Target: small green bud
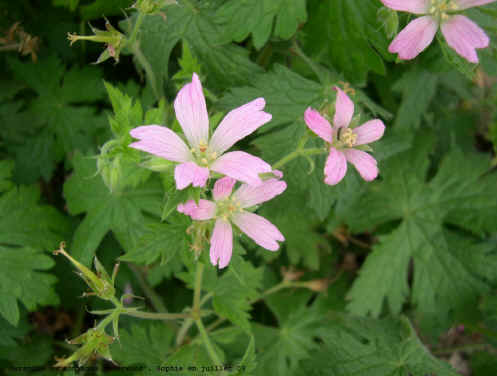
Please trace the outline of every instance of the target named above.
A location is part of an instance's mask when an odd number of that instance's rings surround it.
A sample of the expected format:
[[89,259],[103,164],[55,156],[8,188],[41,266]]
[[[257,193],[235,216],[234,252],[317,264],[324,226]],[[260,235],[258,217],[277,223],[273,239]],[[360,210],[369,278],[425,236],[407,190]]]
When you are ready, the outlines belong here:
[[96,257],[95,258],[95,265],[98,275],[92,272],[92,271],[69,255],[65,250],[65,243],[62,241],[58,250],[53,251],[54,255],[61,254],[68,258],[79,271],[78,275],[83,279],[93,292],[96,295],[100,298],[106,300],[112,300],[115,296],[115,290],[113,280],[111,280]]
[[74,362],[78,362],[79,367],[86,364],[90,358],[98,356],[102,357],[107,360],[113,361],[110,352],[109,347],[115,339],[105,333],[104,329],[96,327],[97,328],[92,328],[80,336],[68,341],[69,344],[77,344],[82,346],[67,358],[63,358],[57,359],[56,357],[57,363],[53,366],[62,368],[70,366]]
[[106,31],[95,28],[90,24],[90,27],[94,35],[88,36],[72,34],[68,33],[68,38],[72,44],[80,40],[86,40],[98,43],[102,43],[106,44],[106,48],[99,57],[96,62],[96,65],[112,57],[117,63],[119,60],[120,53],[126,42],[125,36],[112,26],[107,19],[105,26],[107,30]]
[[177,4],[177,0],[138,0],[132,7],[135,8],[141,13],[149,15],[153,14],[157,14],[165,7],[169,5]]

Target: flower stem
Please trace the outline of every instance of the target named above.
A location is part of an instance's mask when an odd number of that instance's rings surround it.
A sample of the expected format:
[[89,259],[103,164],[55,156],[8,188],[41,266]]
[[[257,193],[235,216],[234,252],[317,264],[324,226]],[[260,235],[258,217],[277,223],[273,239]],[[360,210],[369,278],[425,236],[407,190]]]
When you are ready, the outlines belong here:
[[131,33],[131,35],[127,42],[129,45],[133,46],[136,40],[138,33],[140,27],[142,23],[145,16],[145,14],[140,12],[139,11],[137,19],[133,27],[133,29]]
[[197,262],[196,269],[195,284],[194,288],[193,305],[193,309],[195,315],[200,309],[200,300],[202,281],[204,266],[201,262]]
[[203,342],[209,355],[209,356],[214,363],[214,365],[218,366],[222,364],[212,344],[205,328],[201,320],[202,319],[199,319],[195,321],[195,322],[198,328]]
[[138,282],[141,288],[147,297],[150,301],[153,307],[157,312],[164,313],[168,312],[167,309],[159,295],[149,286],[142,273],[137,267],[133,265],[128,263],[128,267],[130,268]]
[[161,320],[173,320],[186,318],[190,318],[192,314],[186,313],[155,313],[151,312],[131,311],[123,311],[122,314],[130,316],[144,319]]
[[274,164],[272,165],[273,169],[277,169],[280,168],[289,162],[296,158],[300,156],[307,156],[314,155],[323,154],[327,152],[327,150],[323,148],[307,148],[309,149],[302,148],[298,148],[298,149],[292,152],[285,156]]
[[303,59],[305,62],[314,73],[319,80],[322,84],[325,84],[326,82],[325,78],[319,66],[310,59],[301,49],[296,41],[294,41],[292,47],[292,48],[296,55]]

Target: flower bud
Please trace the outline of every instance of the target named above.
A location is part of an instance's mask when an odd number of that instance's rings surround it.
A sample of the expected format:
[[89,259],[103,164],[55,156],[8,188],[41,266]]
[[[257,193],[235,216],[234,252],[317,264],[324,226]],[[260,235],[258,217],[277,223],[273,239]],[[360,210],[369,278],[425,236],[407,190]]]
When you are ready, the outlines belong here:
[[92,271],[69,255],[64,249],[65,245],[62,241],[58,250],[53,251],[54,255],[62,254],[72,262],[80,272],[78,274],[83,279],[93,292],[96,295],[100,298],[106,300],[111,300],[115,297],[114,278],[111,279],[97,258],[94,259],[95,267],[97,274],[93,273]]
[[303,276],[304,272],[305,271],[297,270],[292,267],[287,268],[283,266],[282,268],[281,266],[281,273],[285,281],[294,281],[298,280]]
[[326,278],[322,278],[324,279],[311,280],[311,281],[304,282],[303,281],[302,286],[316,292],[326,292],[330,283],[330,280]]
[[70,344],[81,344],[82,346],[70,356],[67,358],[56,358],[57,362],[53,367],[69,367],[72,363],[77,361],[79,366],[86,364],[90,358],[100,356],[112,362],[112,359],[109,348],[110,344],[112,344],[114,340],[111,336],[107,335],[103,329],[96,327],[88,330],[88,331],[72,340],[67,341]]
[[159,13],[161,9],[168,5],[177,4],[177,0],[138,0],[132,7],[135,8],[141,13],[150,15]]
[[90,25],[91,30],[95,34],[92,36],[88,36],[72,34],[68,33],[68,38],[72,44],[80,40],[86,40],[98,43],[103,43],[107,46],[95,63],[98,64],[112,57],[117,63],[119,60],[119,56],[122,49],[126,43],[126,39],[125,36],[112,26],[109,21],[106,20],[106,31],[95,28]]

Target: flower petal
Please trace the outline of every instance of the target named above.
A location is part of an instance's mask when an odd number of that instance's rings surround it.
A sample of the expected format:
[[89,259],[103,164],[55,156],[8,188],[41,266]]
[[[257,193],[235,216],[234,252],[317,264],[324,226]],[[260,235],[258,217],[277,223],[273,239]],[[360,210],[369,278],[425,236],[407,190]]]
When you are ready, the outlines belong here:
[[304,119],[309,129],[311,129],[314,133],[327,142],[330,143],[332,142],[332,128],[330,124],[319,112],[315,110],[310,107],[308,107],[304,114]]
[[141,140],[128,145],[130,147],[147,152],[174,162],[186,162],[191,160],[192,156],[188,147],[178,135],[170,129],[159,125],[148,125],[146,126],[140,126],[131,130],[130,135],[135,138]]
[[354,133],[357,134],[357,139],[355,145],[359,145],[368,144],[378,140],[384,135],[385,127],[382,121],[378,119],[374,119],[369,121],[354,129]]
[[280,194],[286,189],[287,185],[285,182],[277,179],[270,179],[265,181],[259,186],[252,186],[245,184],[241,185],[239,189],[233,194],[233,198],[238,201],[239,201],[242,208],[247,208],[270,200],[276,196]]
[[226,176],[216,181],[213,188],[213,197],[215,201],[217,201],[228,197],[231,195],[234,184],[235,186],[236,180],[231,178],[231,177]]
[[409,60],[414,58],[425,49],[426,49],[433,40],[434,37],[438,28],[438,22],[430,16],[423,16],[412,21],[398,34],[389,47],[389,52],[394,53],[398,53],[399,58],[405,60]]
[[232,255],[233,242],[232,227],[229,223],[222,219],[217,219],[215,225],[211,238],[210,243],[210,258],[212,265],[216,265],[221,269],[228,265]]
[[403,11],[415,14],[423,14],[428,13],[429,8],[430,4],[430,0],[381,0],[382,3],[387,7],[391,9],[399,11]]
[[334,127],[338,128],[343,127],[348,127],[353,116],[354,110],[354,104],[346,93],[339,88],[335,86],[334,88],[337,92],[335,111],[334,120],[333,118]]
[[495,2],[496,0],[454,0],[457,6],[458,6],[458,10],[461,10],[473,7],[481,6],[487,4]]
[[205,99],[202,88],[202,86],[197,74],[193,74],[192,82],[184,86],[179,92],[174,102],[175,113],[178,120],[188,141],[192,147],[198,147],[200,142],[208,143],[209,123]]
[[376,160],[369,154],[363,151],[358,150],[354,149],[347,149],[343,151],[343,152],[347,160],[348,161],[353,164],[363,179],[367,181],[371,181],[375,179],[379,173]]
[[451,17],[441,25],[442,32],[449,46],[455,50],[460,55],[472,63],[478,63],[479,61],[476,48],[486,48],[489,44],[489,38],[481,28],[467,17],[460,15]]
[[324,171],[325,177],[324,182],[329,185],[336,185],[342,180],[346,173],[347,169],[347,165],[345,155],[340,151],[334,148],[330,148],[330,152],[325,165]]
[[271,251],[275,251],[279,249],[279,245],[276,241],[284,241],[285,239],[278,229],[270,222],[266,219],[258,215],[247,212],[240,212],[242,213],[237,213],[232,216],[232,220],[240,229],[243,232],[252,239],[260,246]]
[[236,180],[252,185],[258,185],[262,183],[262,181],[259,176],[260,173],[267,173],[272,171],[271,166],[259,158],[245,152],[239,151],[235,151],[224,154],[211,165],[211,170],[231,177]]
[[195,220],[208,220],[214,218],[216,211],[216,204],[213,202],[208,200],[200,199],[198,205],[194,200],[190,200],[183,204],[179,204],[177,208],[178,212],[182,213],[189,216]]
[[204,167],[199,166],[193,162],[186,162],[176,166],[174,175],[177,189],[181,190],[185,188],[191,184],[195,187],[204,187],[209,176],[209,169]]
[[272,115],[262,111],[265,105],[265,98],[258,98],[248,103],[229,112],[224,118],[216,129],[209,143],[210,150],[219,154],[222,154],[237,142],[247,136],[272,119]]

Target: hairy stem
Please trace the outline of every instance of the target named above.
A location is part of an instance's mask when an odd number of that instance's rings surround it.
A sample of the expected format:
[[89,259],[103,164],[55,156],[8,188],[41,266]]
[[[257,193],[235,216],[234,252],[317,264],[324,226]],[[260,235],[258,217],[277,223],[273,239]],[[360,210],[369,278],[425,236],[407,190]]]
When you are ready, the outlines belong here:
[[153,307],[157,312],[164,313],[168,312],[168,311],[161,298],[155,291],[154,289],[150,287],[142,273],[137,267],[129,263],[128,266],[131,270],[136,278],[141,288],[147,297],[150,301]]
[[139,12],[138,15],[137,19],[135,23],[129,39],[127,43],[132,46],[135,44],[137,37],[139,29],[143,21],[145,16],[143,13]]
[[327,152],[327,150],[323,148],[310,148],[306,149],[298,149],[292,152],[285,156],[274,164],[272,165],[273,169],[277,169],[282,167],[289,162],[296,158],[300,156],[307,156],[314,155],[323,154]]
[[121,314],[130,316],[144,319],[161,320],[175,320],[179,319],[190,318],[192,314],[186,313],[155,313],[151,312],[131,311],[123,311]]
[[195,321],[195,322],[199,330],[203,343],[204,344],[209,355],[209,356],[214,363],[214,365],[218,366],[222,364],[211,342],[207,332],[201,320],[202,319],[199,319]]

